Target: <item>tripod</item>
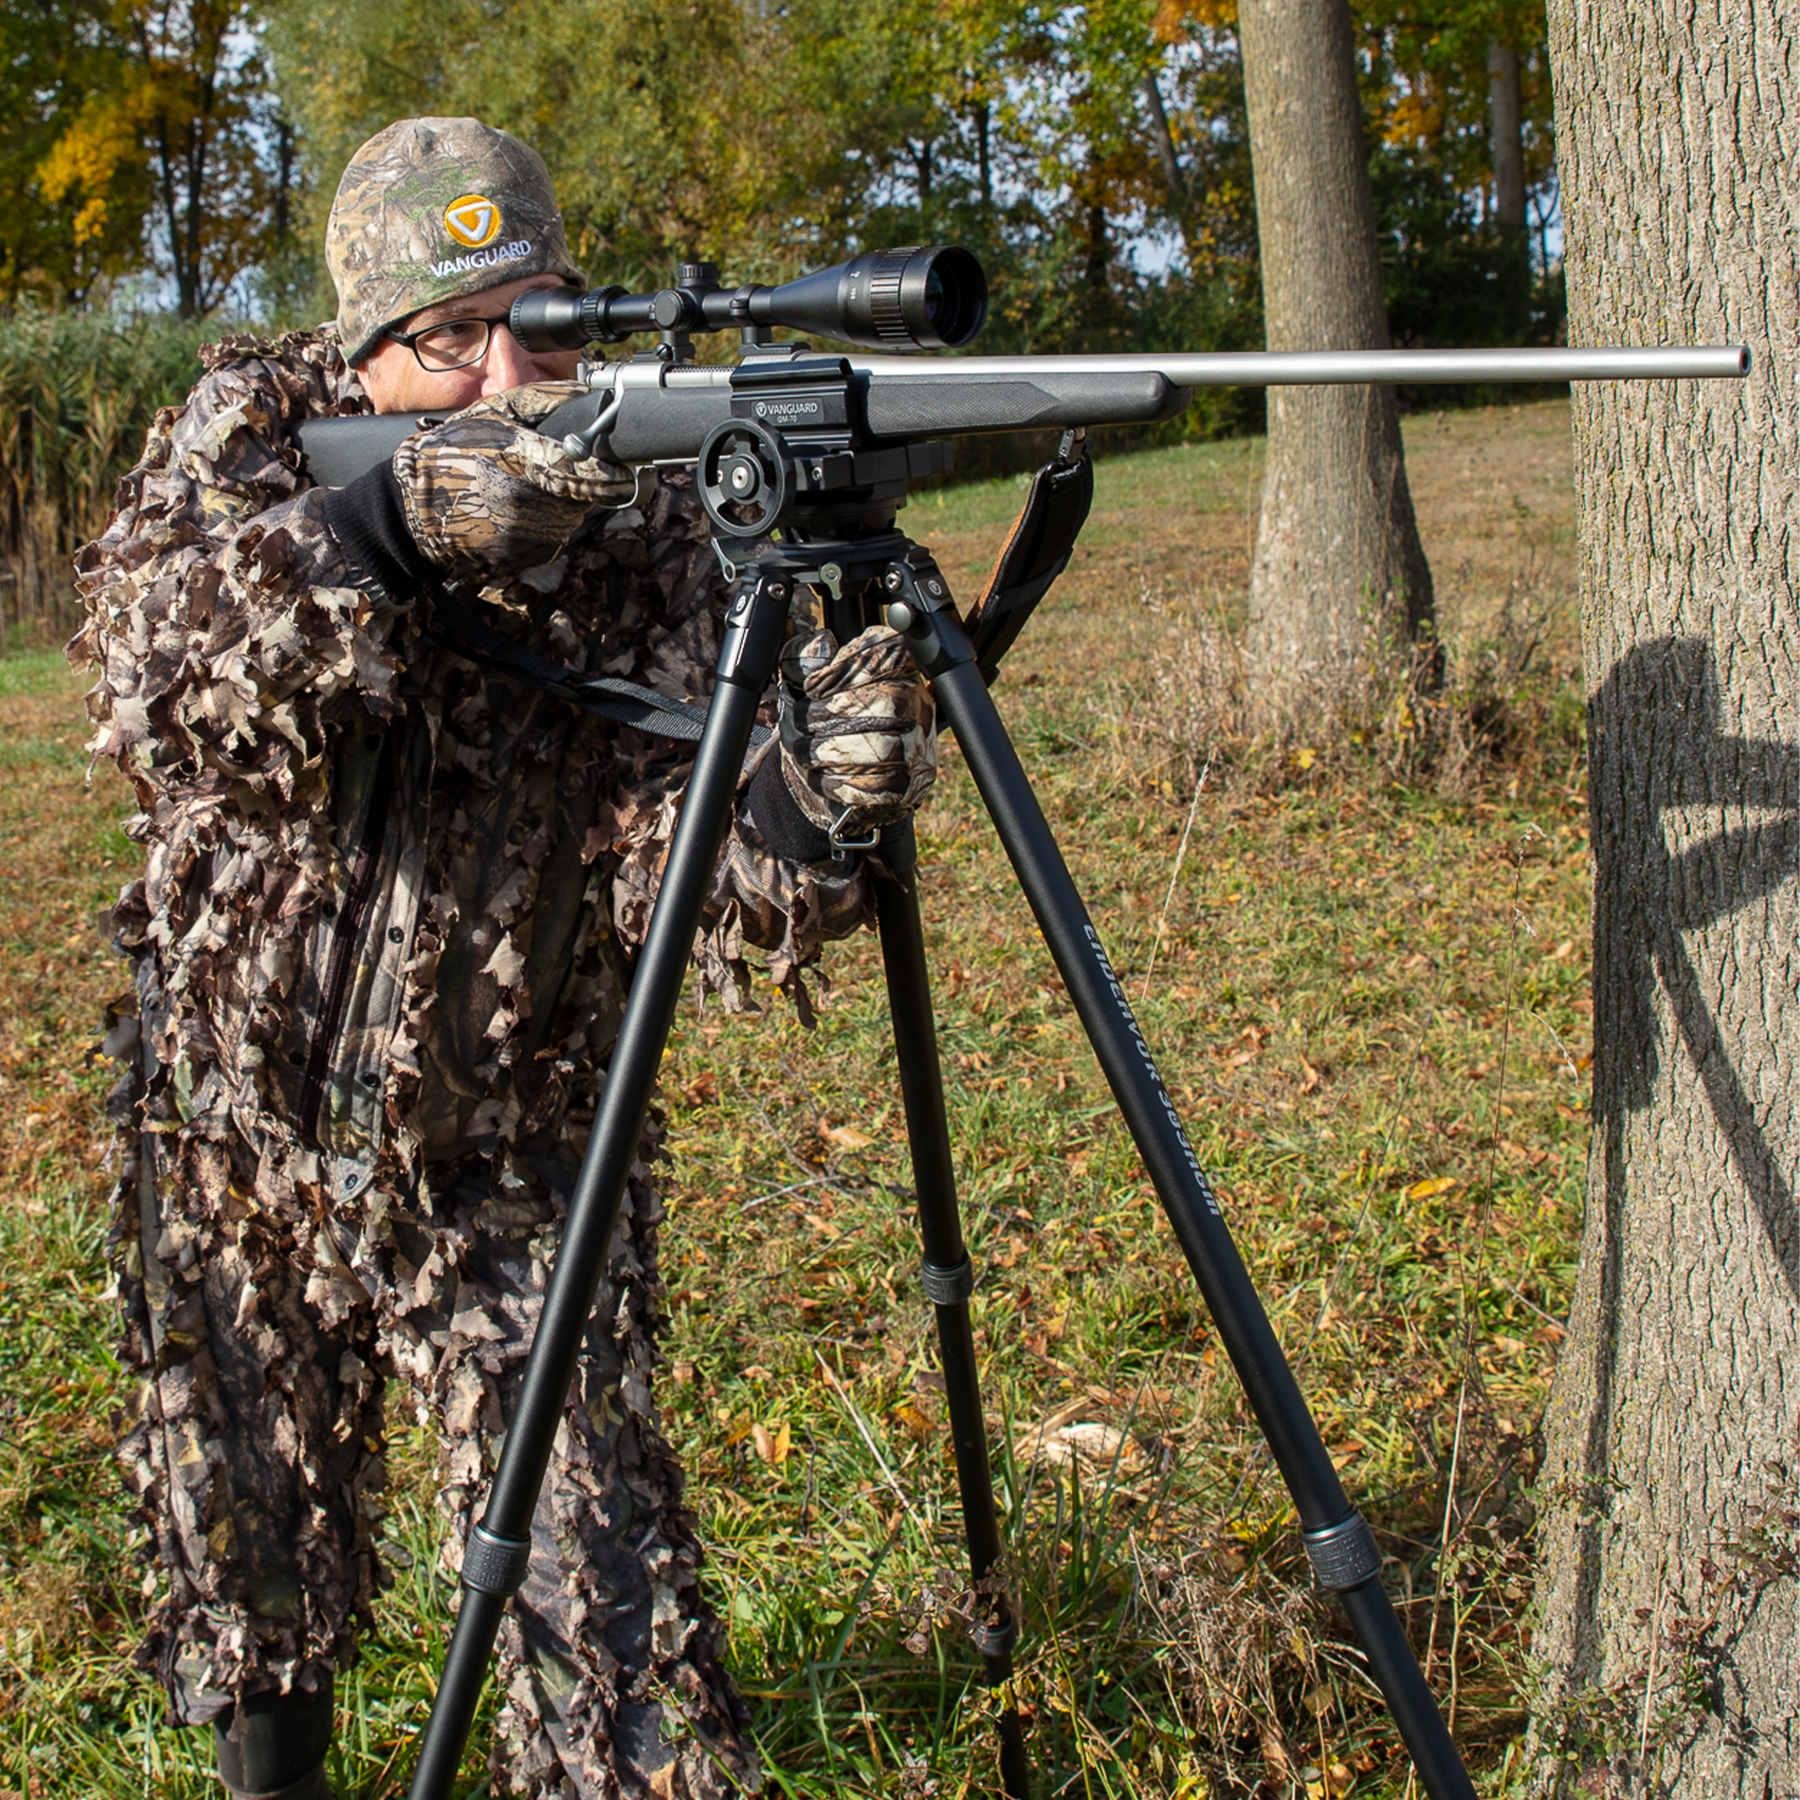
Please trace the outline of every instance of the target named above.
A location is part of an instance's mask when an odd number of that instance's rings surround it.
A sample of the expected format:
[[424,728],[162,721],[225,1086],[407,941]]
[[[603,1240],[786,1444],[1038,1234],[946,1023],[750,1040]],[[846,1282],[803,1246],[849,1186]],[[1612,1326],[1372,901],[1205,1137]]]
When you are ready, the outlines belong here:
[[[1013,618],[977,648],[930,553],[892,527],[908,478],[922,471],[917,449],[864,451],[809,463],[766,426],[741,419],[719,426],[702,446],[698,476],[721,560],[733,584],[715,689],[512,1422],[485,1512],[464,1549],[462,1604],[410,1794],[412,1800],[446,1800],[475,1709],[503,1607],[525,1578],[533,1513],[656,1076],[759,703],[773,677],[797,588],[826,594],[826,620],[842,641],[879,619],[902,633],[961,749],[1291,1494],[1317,1579],[1338,1593],[1427,1791],[1436,1800],[1473,1800],[1473,1789],[1379,1579],[1380,1557],[1367,1524],[1351,1506],[1224,1223],[1221,1212],[989,694],[993,662],[1021,621]],[[1028,1800],[1029,1768],[1018,1714],[1004,1701],[1017,1625],[992,1578],[1000,1545],[969,1313],[973,1277],[960,1223],[908,825],[885,840],[877,916],[918,1204],[925,1292],[934,1306],[970,1565],[979,1607],[972,1634],[988,1682],[1002,1687],[1001,1770],[1007,1800]]]

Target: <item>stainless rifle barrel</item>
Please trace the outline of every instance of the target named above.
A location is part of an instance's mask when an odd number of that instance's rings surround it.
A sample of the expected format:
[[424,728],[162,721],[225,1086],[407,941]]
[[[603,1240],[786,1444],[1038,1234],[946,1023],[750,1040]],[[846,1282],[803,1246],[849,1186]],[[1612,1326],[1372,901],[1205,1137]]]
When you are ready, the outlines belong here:
[[1010,377],[1160,373],[1177,387],[1306,385],[1388,383],[1425,384],[1664,378],[1733,378],[1748,374],[1751,354],[1745,346],[1672,346],[1651,348],[1546,348],[1386,351],[1338,351],[968,357],[850,356],[851,365],[888,379]]

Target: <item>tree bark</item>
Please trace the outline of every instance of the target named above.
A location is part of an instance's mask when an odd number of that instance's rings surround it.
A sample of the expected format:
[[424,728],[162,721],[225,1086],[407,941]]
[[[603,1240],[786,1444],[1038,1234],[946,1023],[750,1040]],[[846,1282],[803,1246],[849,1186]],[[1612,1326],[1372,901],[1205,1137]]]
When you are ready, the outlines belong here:
[[227,39],[239,18],[234,7],[203,6],[179,10],[163,8],[152,23],[149,15],[139,16],[134,27],[136,44],[145,73],[157,79],[160,99],[148,127],[172,273],[176,281],[178,314],[188,318],[203,316],[219,302],[236,270],[228,257],[216,256],[208,227],[208,191],[217,161],[213,134]]
[[1781,354],[1800,340],[1800,228],[1791,173],[1800,113],[1800,12],[1751,0],[1695,0],[1680,9],[1632,0],[1550,0],[1550,44],[1564,193],[1572,337],[1581,342],[1747,341],[1760,360],[1746,384],[1602,383],[1577,389],[1574,410],[1595,874],[1594,1140],[1574,1308],[1550,1406],[1542,1493],[1537,1776],[1546,1795],[1781,1798],[1800,1789],[1800,1222],[1795,1218],[1800,1068],[1800,504],[1800,403]]
[[286,116],[278,114],[275,121],[275,163],[270,216],[270,243],[275,253],[279,255],[291,249],[291,206],[296,183],[298,145],[293,124]]
[[1086,284],[1091,291],[1103,294],[1108,289],[1112,250],[1108,218],[1103,204],[1090,202],[1086,209],[1086,222],[1084,268]]
[[918,142],[907,140],[907,150],[913,161],[920,213],[922,218],[929,216],[932,197],[934,166],[934,140],[924,139]]
[[[1432,587],[1405,476],[1395,396],[1388,388],[1277,388],[1269,394],[1268,451],[1250,590],[1246,662],[1252,723],[1279,736],[1308,731],[1364,708],[1376,671],[1404,662],[1433,619]],[[1389,343],[1347,0],[1300,6],[1289,0],[1241,0],[1239,15],[1269,349],[1384,349]]]

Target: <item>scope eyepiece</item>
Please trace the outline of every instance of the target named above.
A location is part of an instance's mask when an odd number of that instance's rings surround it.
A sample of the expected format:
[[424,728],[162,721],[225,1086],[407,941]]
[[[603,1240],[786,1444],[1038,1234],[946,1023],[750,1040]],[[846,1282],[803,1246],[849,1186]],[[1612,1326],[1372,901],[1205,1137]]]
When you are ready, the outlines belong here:
[[609,318],[615,303],[629,297],[626,290],[616,285],[583,291],[560,288],[530,290],[516,299],[509,311],[508,327],[523,348],[535,352],[579,348],[594,341],[617,341],[626,328]]
[[949,245],[867,252],[849,261],[775,286],[720,287],[713,264],[683,262],[674,287],[647,294],[632,294],[617,285],[578,293],[560,289],[534,290],[515,300],[508,325],[523,347],[533,351],[576,349],[594,341],[615,342],[632,332],[652,329],[686,331],[751,327],[799,330],[877,350],[956,347],[973,339],[986,318],[987,283],[979,261],[964,247]]

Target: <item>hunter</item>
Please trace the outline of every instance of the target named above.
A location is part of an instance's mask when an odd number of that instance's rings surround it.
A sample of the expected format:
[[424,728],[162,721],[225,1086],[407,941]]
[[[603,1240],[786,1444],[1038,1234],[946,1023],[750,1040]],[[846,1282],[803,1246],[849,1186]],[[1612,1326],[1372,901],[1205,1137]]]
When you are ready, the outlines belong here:
[[[384,1389],[393,1382],[442,1430],[446,1555],[453,1567],[493,1469],[669,842],[691,751],[568,705],[470,648],[466,620],[543,660],[696,699],[707,692],[721,633],[722,585],[687,478],[574,459],[531,426],[575,390],[576,355],[528,353],[505,324],[513,299],[536,286],[581,285],[542,158],[515,138],[468,118],[391,124],[357,151],[344,172],[326,230],[336,321],[269,342],[234,336],[212,347],[186,404],[160,413],[106,531],[77,564],[88,615],[71,653],[95,665],[93,754],[116,761],[134,788],[145,867],[114,913],[133,976],[108,1040],[127,1068],[114,1098],[120,1169],[112,1249],[140,1402],[122,1454],[155,1542],[157,1598],[142,1655],[180,1724],[213,1725],[222,1783],[239,1800],[325,1797],[334,1673],[347,1665],[379,1581]],[[697,1576],[700,1548],[651,1395],[661,1314],[651,1118],[534,1523],[531,1568],[500,1637],[496,1792],[708,1800],[757,1790],[756,1764]],[[892,632],[868,631],[848,645],[797,630],[777,685],[789,728],[751,756],[695,951],[709,987],[735,996],[754,946],[782,985],[872,912],[868,859],[833,856],[825,822],[891,823],[923,798],[935,766],[929,697]],[[451,414],[352,487],[326,492],[304,475],[293,431],[309,417],[404,410]]]

